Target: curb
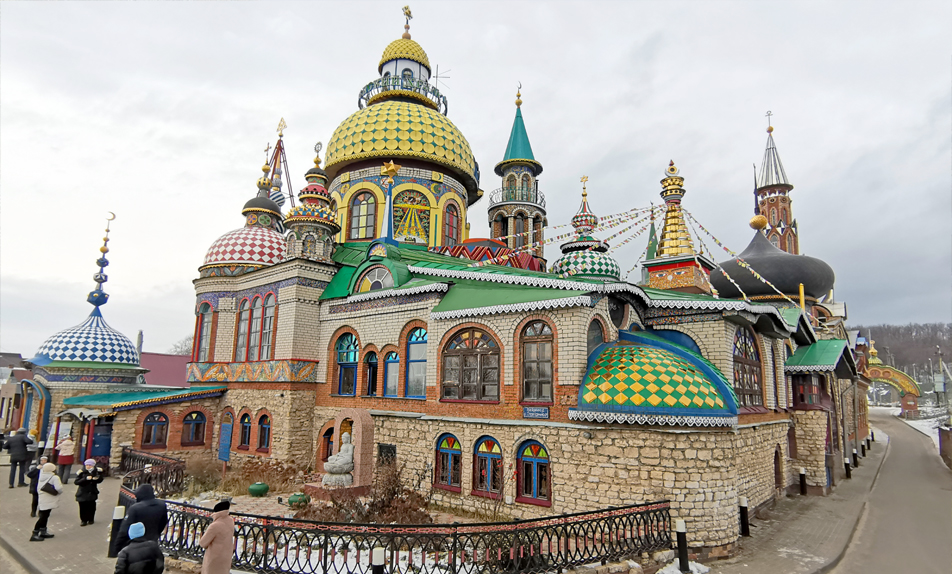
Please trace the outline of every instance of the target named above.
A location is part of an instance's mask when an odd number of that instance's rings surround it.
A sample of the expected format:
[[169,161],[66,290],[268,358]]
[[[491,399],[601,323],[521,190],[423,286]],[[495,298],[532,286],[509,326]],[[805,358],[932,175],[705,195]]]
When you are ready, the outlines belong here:
[[882,467],[885,461],[888,457],[891,440],[887,438],[885,451],[882,459],[876,471],[860,512],[857,516],[852,526],[850,534],[846,543],[835,558],[826,564],[815,570],[813,574],[826,574],[836,567],[842,560],[852,542],[857,530],[859,524],[866,513],[868,504],[868,495],[875,486]]
[[0,534],[0,546],[15,560],[26,570],[31,574],[48,574],[48,572],[41,569],[28,559],[11,544],[4,535]]

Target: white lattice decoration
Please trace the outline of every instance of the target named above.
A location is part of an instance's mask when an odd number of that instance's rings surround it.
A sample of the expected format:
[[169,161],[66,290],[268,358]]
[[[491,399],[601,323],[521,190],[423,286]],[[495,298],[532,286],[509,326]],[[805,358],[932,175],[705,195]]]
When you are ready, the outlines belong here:
[[588,295],[564,298],[514,304],[500,305],[478,308],[473,308],[441,312],[434,312],[429,315],[435,320],[449,319],[501,313],[521,312],[545,309],[574,307],[579,306],[591,306],[591,299]]
[[684,416],[657,414],[620,413],[569,409],[569,416],[570,420],[604,423],[616,423],[650,425],[686,426],[691,427],[732,427],[737,425],[738,420],[736,416],[722,417],[700,416]]

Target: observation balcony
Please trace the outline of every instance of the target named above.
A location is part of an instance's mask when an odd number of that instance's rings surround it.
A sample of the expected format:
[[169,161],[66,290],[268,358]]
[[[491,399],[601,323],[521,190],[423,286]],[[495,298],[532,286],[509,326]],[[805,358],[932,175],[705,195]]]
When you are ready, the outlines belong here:
[[358,97],[358,105],[360,109],[383,99],[387,96],[396,97],[405,97],[416,100],[435,109],[444,115],[448,115],[448,101],[435,86],[430,85],[426,80],[409,77],[385,76],[371,82],[362,88]]
[[534,205],[538,207],[545,213],[545,198],[543,193],[537,189],[537,184],[529,187],[522,186],[510,187],[505,187],[494,190],[490,195],[490,208],[498,204],[513,203],[526,203]]

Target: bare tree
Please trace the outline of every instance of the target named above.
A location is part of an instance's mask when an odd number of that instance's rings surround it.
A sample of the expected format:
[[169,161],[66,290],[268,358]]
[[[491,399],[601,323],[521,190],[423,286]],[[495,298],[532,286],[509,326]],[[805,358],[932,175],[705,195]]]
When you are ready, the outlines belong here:
[[168,354],[177,355],[189,355],[192,353],[193,345],[193,336],[190,335],[176,342],[172,346],[167,352]]

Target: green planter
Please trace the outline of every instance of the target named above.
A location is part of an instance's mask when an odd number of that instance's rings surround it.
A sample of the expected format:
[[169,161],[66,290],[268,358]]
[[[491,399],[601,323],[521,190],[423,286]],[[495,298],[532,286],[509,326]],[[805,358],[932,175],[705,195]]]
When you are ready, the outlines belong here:
[[250,485],[248,489],[249,493],[252,497],[262,497],[266,496],[270,489],[268,484],[261,482],[257,482]]
[[302,509],[308,506],[311,500],[310,496],[306,494],[302,493],[296,493],[288,496],[288,505],[293,509]]

